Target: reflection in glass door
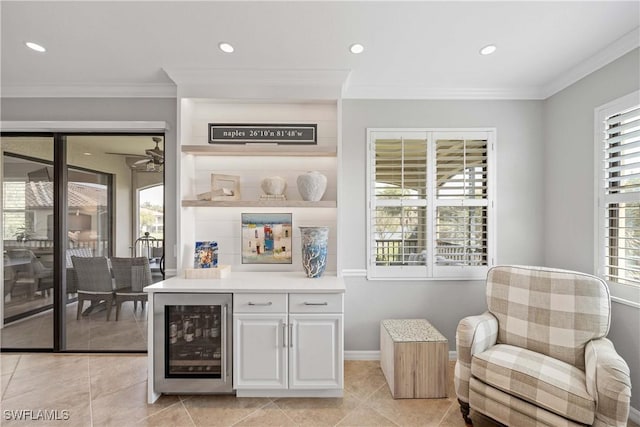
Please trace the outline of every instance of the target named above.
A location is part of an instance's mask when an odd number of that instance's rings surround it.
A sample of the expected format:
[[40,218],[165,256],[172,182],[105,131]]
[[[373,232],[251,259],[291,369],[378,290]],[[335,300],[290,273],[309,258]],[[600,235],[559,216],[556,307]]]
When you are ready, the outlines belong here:
[[2,348],[53,348],[53,315],[52,311],[54,283],[53,254],[54,249],[53,226],[53,137],[23,136],[17,137],[2,137],[2,171],[3,261]]
[[[95,265],[90,271],[80,271],[75,257],[98,259],[110,257],[112,236],[111,229],[112,203],[111,199],[113,176],[109,174],[69,166],[67,174],[67,232],[66,255],[67,329],[67,350],[89,350],[92,336],[95,342],[107,332],[108,326],[105,314],[107,308],[105,304],[112,299],[106,298],[101,302],[93,296],[98,290],[94,280],[100,273]],[[85,299],[86,294],[79,298],[79,292],[91,295],[91,304],[78,307],[79,301]],[[105,277],[110,277],[111,273],[107,268],[104,272]]]
[[[136,240],[139,236],[135,227],[138,220],[135,216],[137,189],[164,183],[161,159],[163,138],[143,135],[70,135],[66,137],[67,145],[68,184],[67,188],[68,210],[66,215],[68,240],[66,247],[67,269],[67,290],[70,302],[77,295],[83,304],[72,302],[67,305],[66,342],[67,350],[110,351],[145,351],[147,347],[147,315],[145,302],[133,295],[137,289],[149,284],[146,278],[152,276],[151,264],[160,257],[151,246],[143,253],[134,250]],[[80,257],[94,258],[93,277],[84,275]],[[152,233],[162,232],[163,216],[154,216],[149,229]],[[101,281],[96,278],[101,275],[114,278],[109,289],[108,279]],[[112,296],[120,304],[113,307],[107,307]],[[146,264],[130,258],[145,257]],[[106,288],[96,289],[100,282]],[[162,250],[161,236],[158,250]],[[134,277],[140,280],[133,284]],[[129,277],[129,281],[118,278]]]

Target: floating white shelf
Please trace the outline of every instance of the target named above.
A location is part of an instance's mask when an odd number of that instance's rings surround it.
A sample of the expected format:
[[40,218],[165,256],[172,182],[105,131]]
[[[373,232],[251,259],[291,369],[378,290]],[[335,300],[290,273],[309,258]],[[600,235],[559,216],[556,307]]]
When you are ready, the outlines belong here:
[[265,146],[255,145],[182,145],[181,149],[183,153],[204,156],[272,156],[295,157],[336,157],[337,152],[335,147],[318,146],[282,145],[269,145]]
[[296,200],[256,200],[252,201],[242,200],[216,201],[202,200],[182,200],[182,207],[299,207],[322,208],[337,208],[337,202],[333,200],[321,201],[316,202]]

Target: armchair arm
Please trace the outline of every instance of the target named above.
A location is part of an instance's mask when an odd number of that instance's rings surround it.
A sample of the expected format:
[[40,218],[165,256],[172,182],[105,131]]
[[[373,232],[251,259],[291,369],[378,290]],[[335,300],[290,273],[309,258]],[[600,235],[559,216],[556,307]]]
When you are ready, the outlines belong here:
[[605,338],[589,341],[585,348],[585,367],[587,392],[596,400],[596,410],[594,426],[626,426],[629,414],[631,390],[630,371],[628,366],[622,357],[618,355],[611,341]]
[[458,399],[464,402],[469,402],[469,381],[471,374],[471,359],[474,354],[483,352],[495,344],[497,340],[498,330],[498,321],[490,312],[486,312],[480,315],[463,318],[459,323],[456,332],[457,361],[455,368],[454,380],[456,392]]

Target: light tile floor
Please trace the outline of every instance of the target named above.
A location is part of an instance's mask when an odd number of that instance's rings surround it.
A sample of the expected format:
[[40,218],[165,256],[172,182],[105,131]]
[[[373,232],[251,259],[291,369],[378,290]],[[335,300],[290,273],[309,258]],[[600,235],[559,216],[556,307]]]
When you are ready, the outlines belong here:
[[[18,354],[4,353],[0,356],[2,411],[0,422],[2,426],[172,426],[434,426],[448,427],[464,426],[453,388],[453,361],[449,368],[449,397],[445,399],[411,399],[393,400],[377,361],[345,361],[345,393],[342,399],[299,399],[237,398],[233,396],[163,396],[153,405],[146,404],[146,355],[88,355]],[[7,419],[7,415],[16,410],[32,410],[36,416],[38,410],[67,410],[69,416],[67,421],[19,421]],[[489,427],[496,426],[490,420],[472,412],[475,427]],[[64,412],[57,412],[61,418]]]

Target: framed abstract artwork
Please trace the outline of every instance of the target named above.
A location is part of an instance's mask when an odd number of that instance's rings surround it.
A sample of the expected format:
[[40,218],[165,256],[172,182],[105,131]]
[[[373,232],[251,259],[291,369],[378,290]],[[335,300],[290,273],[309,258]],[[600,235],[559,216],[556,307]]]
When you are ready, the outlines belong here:
[[242,264],[292,264],[292,213],[241,213],[242,231]]

